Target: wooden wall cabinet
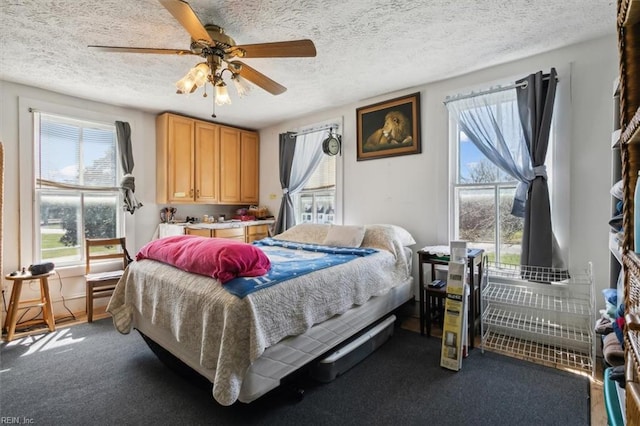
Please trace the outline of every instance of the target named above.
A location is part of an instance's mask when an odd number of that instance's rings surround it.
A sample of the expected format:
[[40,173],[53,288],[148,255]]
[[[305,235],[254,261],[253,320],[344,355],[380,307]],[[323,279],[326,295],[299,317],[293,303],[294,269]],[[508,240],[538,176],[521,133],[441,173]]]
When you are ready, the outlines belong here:
[[220,191],[220,202],[227,204],[258,204],[259,200],[259,139],[257,133],[224,126],[220,127],[220,154],[221,162]]
[[156,198],[158,203],[245,204],[259,204],[259,139],[257,133],[168,113],[158,115],[156,126],[157,143],[156,162],[157,185]]
[[240,164],[241,176],[240,182],[241,184],[241,202],[249,204],[259,204],[259,141],[258,134],[254,132],[241,131],[241,160]]
[[168,114],[161,114],[156,121],[156,135],[157,139],[156,150],[156,166],[157,170],[156,197],[158,203],[194,202],[195,198],[194,187],[194,168],[195,148],[194,144],[195,128],[195,123],[192,119]]
[[219,126],[207,123],[196,121],[195,126],[195,138],[194,142],[195,148],[194,170],[195,172],[195,203],[201,203],[213,204],[219,201],[220,154],[219,135]]

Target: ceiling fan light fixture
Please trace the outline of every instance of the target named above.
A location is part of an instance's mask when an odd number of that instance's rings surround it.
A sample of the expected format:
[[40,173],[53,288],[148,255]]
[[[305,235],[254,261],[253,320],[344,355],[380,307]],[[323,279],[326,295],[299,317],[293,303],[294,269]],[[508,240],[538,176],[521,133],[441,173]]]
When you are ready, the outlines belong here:
[[188,74],[178,81],[176,84],[177,93],[180,94],[192,93],[197,87],[194,80],[191,77],[189,72]]
[[252,88],[248,81],[243,78],[237,73],[233,73],[231,78],[238,94],[241,97],[248,95]]
[[188,73],[180,80],[176,83],[177,93],[180,94],[190,93],[194,92],[197,88],[202,87],[207,81],[210,69],[207,63],[201,62],[194,67],[190,69]]
[[189,74],[191,74],[195,84],[198,88],[203,86],[207,81],[210,69],[206,62],[202,62],[192,69]]
[[221,79],[215,86],[215,104],[220,105],[231,104],[231,99],[228,92],[226,85]]

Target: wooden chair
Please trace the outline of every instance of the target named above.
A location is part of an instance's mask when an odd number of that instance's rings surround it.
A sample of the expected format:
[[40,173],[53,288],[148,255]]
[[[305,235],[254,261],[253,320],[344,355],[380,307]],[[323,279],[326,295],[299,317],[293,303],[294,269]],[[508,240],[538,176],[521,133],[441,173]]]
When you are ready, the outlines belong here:
[[[129,257],[126,248],[126,239],[124,238],[106,238],[92,239],[88,238],[85,240],[86,256],[86,302],[87,318],[88,322],[93,322],[93,310],[94,300],[99,298],[110,297],[128,264]],[[109,260],[112,259],[122,259],[122,269],[114,271],[102,272],[95,272],[96,264],[101,261]]]

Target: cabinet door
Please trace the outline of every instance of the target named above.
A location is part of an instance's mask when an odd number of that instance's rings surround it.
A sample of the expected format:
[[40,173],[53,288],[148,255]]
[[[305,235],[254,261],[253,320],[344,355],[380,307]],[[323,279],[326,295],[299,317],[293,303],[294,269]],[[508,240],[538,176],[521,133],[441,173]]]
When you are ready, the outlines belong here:
[[212,124],[201,122],[196,122],[195,127],[195,201],[201,203],[217,203],[219,192],[219,126]]
[[238,227],[236,228],[229,228],[217,229],[213,230],[213,236],[217,238],[223,238],[239,240],[245,242],[245,227]]
[[236,204],[241,203],[241,182],[240,177],[241,153],[240,130],[222,126],[220,128],[220,203]]
[[167,202],[189,202],[195,200],[194,187],[194,131],[195,121],[192,119],[171,115],[168,117],[167,140],[167,183],[168,191]]
[[252,225],[246,227],[246,242],[248,243],[268,237],[268,225]]
[[248,204],[258,204],[259,200],[259,143],[258,134],[254,132],[247,132],[243,131],[241,134],[241,160],[240,169],[241,173],[240,177],[241,187],[241,202]]
[[187,227],[186,229],[185,227],[185,234],[188,235],[194,235],[206,237],[212,237],[212,230],[208,229],[192,228]]

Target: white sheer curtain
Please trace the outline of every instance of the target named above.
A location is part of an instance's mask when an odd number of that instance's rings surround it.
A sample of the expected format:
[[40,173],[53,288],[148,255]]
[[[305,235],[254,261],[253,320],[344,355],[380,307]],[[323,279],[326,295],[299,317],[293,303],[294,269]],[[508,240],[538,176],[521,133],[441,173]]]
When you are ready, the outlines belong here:
[[322,148],[322,142],[327,136],[326,130],[322,130],[316,132],[304,134],[296,137],[296,146],[292,166],[289,189],[289,194],[292,196],[301,191],[320,163],[323,155]]

